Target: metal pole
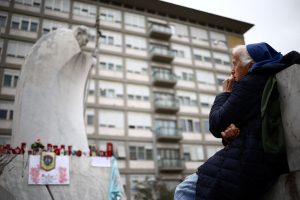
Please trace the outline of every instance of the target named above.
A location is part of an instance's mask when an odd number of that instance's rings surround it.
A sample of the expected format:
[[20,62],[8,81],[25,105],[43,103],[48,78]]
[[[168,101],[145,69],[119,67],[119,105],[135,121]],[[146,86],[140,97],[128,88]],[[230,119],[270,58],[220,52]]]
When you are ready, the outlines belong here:
[[100,27],[100,15],[99,13],[96,17],[96,25],[95,23],[96,31],[96,48],[95,46],[96,50],[96,54],[97,53],[99,46],[99,37],[101,36]]

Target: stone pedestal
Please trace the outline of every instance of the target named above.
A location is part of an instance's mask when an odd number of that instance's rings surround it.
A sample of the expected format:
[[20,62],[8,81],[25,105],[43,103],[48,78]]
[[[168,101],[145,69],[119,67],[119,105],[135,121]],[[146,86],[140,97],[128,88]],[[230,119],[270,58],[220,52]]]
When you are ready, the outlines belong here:
[[[90,157],[70,157],[70,185],[49,185],[49,191],[46,186],[32,185],[28,185],[28,166],[23,170],[23,156],[17,156],[5,169],[3,174],[0,177],[0,200],[51,200],[50,191],[53,196],[53,199],[58,200],[66,200],[70,199],[75,200],[108,200],[109,187],[111,175],[111,167],[92,167],[90,164]],[[122,199],[126,199],[125,195]],[[24,161],[26,162],[26,157]]]

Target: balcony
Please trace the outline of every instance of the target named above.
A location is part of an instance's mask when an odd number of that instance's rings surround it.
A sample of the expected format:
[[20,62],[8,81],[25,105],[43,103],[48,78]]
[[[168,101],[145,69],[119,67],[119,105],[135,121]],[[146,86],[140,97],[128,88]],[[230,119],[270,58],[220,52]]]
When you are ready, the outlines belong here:
[[155,131],[157,140],[159,141],[170,142],[177,142],[181,140],[182,139],[182,135],[179,129],[171,127],[162,127],[164,126],[157,128]]
[[153,73],[153,85],[155,86],[170,87],[174,87],[176,85],[177,81],[176,76],[174,74],[170,73],[165,73],[157,71]]
[[171,99],[156,98],[154,101],[154,106],[155,112],[167,114],[174,114],[179,111],[179,102],[174,97]]
[[152,23],[149,28],[149,36],[156,39],[167,40],[169,40],[172,35],[172,32],[170,27],[166,25],[160,24]]
[[164,158],[158,161],[159,170],[162,172],[178,172],[184,170],[184,161],[179,159],[164,159]]
[[150,52],[149,50],[151,60],[154,61],[169,63],[171,63],[173,60],[175,55],[174,51],[171,50],[167,48],[158,46],[152,46],[152,48],[150,48]]

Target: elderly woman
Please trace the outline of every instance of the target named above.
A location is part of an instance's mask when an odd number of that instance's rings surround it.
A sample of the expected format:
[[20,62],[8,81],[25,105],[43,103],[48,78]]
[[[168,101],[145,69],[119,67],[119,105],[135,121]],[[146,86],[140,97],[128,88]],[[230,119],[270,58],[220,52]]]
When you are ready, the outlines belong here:
[[202,165],[198,168],[198,172],[186,178],[182,183],[177,186],[174,197],[175,200],[222,200],[258,199],[270,186],[279,175],[288,171],[287,163],[285,154],[273,156],[265,153],[263,148],[262,137],[261,101],[264,88],[269,75],[277,71],[276,65],[282,63],[283,56],[266,43],[256,43],[258,44],[241,45],[234,48],[232,52],[232,61],[233,67],[231,75],[223,84],[223,92],[217,95],[211,110],[209,117],[210,131],[216,138],[221,138],[225,147],[210,158]]

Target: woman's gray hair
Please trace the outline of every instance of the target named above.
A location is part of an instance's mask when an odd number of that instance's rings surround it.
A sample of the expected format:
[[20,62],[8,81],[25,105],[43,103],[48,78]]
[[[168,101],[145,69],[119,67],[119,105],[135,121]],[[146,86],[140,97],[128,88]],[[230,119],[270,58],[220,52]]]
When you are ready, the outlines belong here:
[[243,66],[245,66],[252,61],[253,63],[254,61],[249,54],[245,45],[239,45],[235,46],[232,50],[232,55],[235,55],[239,56],[241,63],[242,61]]

